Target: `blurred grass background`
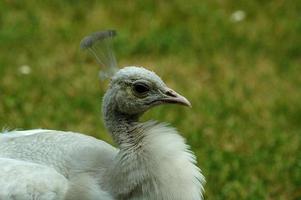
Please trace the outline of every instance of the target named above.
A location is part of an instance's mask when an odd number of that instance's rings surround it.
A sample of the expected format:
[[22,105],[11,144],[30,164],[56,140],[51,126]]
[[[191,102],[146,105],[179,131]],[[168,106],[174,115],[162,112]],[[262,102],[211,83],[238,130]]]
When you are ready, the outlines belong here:
[[133,65],[142,65],[157,72],[170,86],[191,100],[194,109],[179,108],[172,106],[158,107],[146,114],[145,120],[151,118],[169,122],[181,131],[197,155],[199,164],[207,180],[205,199],[301,199],[301,14],[301,2],[278,0],[271,1],[197,0],[183,1],[179,0],[167,1],[103,1],[89,0],[85,1],[57,0],[34,1],[2,0],[0,7],[0,127],[29,129],[41,127],[51,129],[69,130],[86,133],[110,142],[111,138],[105,132],[100,116],[100,103],[107,84],[98,82],[98,68],[93,58],[79,50],[79,43],[83,36],[95,31],[113,28],[119,32],[114,44],[120,66]]

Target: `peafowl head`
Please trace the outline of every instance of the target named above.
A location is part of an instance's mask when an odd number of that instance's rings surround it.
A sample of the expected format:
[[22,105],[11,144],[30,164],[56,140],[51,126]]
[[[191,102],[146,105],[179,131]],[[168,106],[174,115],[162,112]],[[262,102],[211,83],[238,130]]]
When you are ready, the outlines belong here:
[[120,70],[112,77],[111,81],[110,86],[105,96],[104,102],[106,105],[106,98],[110,98],[110,101],[114,101],[116,105],[115,109],[118,109],[119,112],[128,114],[133,115],[139,115],[143,113],[152,107],[158,105],[170,103],[171,104],[178,104],[182,105],[191,106],[190,102],[187,99],[168,87],[166,85],[155,73],[144,68],[140,67],[130,66],[132,67],[126,67]]
[[98,63],[104,67],[100,72],[100,79],[108,78],[112,79],[110,85],[104,97],[103,104],[103,108],[104,112],[116,112],[128,115],[139,116],[152,107],[158,105],[170,103],[171,104],[177,104],[191,106],[190,102],[184,97],[180,95],[173,90],[167,87],[160,77],[153,72],[141,67],[132,66],[123,68],[119,70],[117,64],[114,54],[111,47],[112,39],[116,34],[116,32],[112,30],[93,33],[83,39],[80,45],[82,49],[87,49],[91,54],[95,56]]

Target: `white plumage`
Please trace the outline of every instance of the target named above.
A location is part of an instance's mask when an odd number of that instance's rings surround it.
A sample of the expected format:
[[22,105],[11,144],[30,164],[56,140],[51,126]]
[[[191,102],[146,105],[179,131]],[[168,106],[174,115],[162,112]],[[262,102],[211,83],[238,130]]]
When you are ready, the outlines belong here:
[[15,159],[4,158],[0,158],[0,164],[1,168],[0,177],[0,199],[6,200],[7,199],[41,199],[46,200],[51,199],[55,199],[60,196],[61,197],[65,196],[67,189],[68,185],[68,181],[63,175],[59,173],[53,168],[31,162],[23,161]]
[[[173,129],[164,124],[156,124],[152,121],[145,124],[146,129],[139,153],[133,152],[122,152],[104,142],[91,137],[80,134],[50,130],[32,130],[34,134],[27,134],[31,131],[14,131],[12,136],[8,133],[2,135],[0,142],[0,156],[5,158],[0,159],[1,168],[0,175],[0,199],[41,199],[45,200],[76,199],[107,200],[124,198],[113,197],[109,194],[126,194],[134,188],[141,184],[151,176],[153,183],[149,183],[142,187],[146,191],[140,196],[124,199],[161,199],[180,200],[201,199],[201,183],[205,180],[195,165],[195,158],[188,150],[183,138]],[[128,149],[134,148],[129,144]],[[148,184],[155,184],[154,187]]]
[[102,110],[105,126],[118,146],[118,148],[92,137],[77,133],[42,129],[23,131],[13,131],[1,134],[0,139],[0,199],[7,200],[115,200],[201,200],[202,196],[204,178],[196,164],[195,157],[176,130],[166,124],[154,122],[139,122],[139,117],[147,110],[157,105],[169,103],[186,105],[190,106],[189,101],[166,86],[162,80],[154,73],[143,68],[137,67],[127,67],[116,72],[112,78],[110,86],[104,97]]

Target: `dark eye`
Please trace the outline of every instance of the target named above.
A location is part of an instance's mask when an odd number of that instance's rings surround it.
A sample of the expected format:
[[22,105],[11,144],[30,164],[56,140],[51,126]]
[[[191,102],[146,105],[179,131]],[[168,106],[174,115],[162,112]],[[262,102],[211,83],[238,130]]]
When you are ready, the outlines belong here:
[[139,95],[144,95],[150,91],[150,89],[148,85],[144,83],[135,83],[133,86],[133,88],[134,92],[138,94]]

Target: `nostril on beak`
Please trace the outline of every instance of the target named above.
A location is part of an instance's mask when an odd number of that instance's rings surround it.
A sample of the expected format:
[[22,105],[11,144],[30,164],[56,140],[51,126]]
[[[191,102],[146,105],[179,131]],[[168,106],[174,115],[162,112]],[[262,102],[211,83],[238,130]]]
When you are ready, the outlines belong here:
[[168,90],[168,92],[167,90],[165,94],[171,97],[177,97],[177,93],[176,93],[172,90]]

